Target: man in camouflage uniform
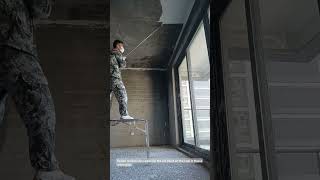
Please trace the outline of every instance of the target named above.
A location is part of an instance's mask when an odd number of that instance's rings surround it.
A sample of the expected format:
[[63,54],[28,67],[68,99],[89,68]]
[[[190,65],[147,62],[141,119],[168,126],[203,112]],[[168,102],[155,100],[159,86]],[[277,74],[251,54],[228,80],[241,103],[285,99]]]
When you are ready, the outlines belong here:
[[35,46],[33,42],[33,29],[34,27],[33,20],[40,18],[47,18],[51,12],[52,0],[0,0],[0,109],[0,123],[3,121],[7,97],[11,96],[16,106],[17,110],[27,129],[29,140],[29,151],[31,164],[36,171],[34,180],[74,180],[74,178],[64,174],[60,169],[54,153],[55,143],[55,111],[47,80],[38,61],[38,58]]
[[111,101],[112,95],[111,93],[113,92],[119,104],[119,112],[121,116],[121,119],[133,119],[128,113],[128,107],[127,103],[128,99],[126,90],[122,80],[120,69],[126,66],[126,58],[123,54],[124,50],[124,44],[123,42],[119,40],[115,40],[113,43],[113,49],[111,50],[110,59],[110,103]]

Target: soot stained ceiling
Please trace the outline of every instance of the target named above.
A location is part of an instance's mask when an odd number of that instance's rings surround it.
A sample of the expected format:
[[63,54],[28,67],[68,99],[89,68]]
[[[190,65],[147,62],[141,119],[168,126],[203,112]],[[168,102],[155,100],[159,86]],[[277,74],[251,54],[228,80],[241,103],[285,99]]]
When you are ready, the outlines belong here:
[[[163,15],[163,8],[164,2],[159,0],[110,0],[110,48],[115,39],[124,40],[126,52],[124,54],[128,53],[132,50],[152,32],[159,27],[161,27],[133,52],[127,57],[127,67],[134,68],[166,68],[183,25],[183,22],[174,24],[170,23],[162,22],[160,20]],[[176,15],[172,13],[172,16]]]

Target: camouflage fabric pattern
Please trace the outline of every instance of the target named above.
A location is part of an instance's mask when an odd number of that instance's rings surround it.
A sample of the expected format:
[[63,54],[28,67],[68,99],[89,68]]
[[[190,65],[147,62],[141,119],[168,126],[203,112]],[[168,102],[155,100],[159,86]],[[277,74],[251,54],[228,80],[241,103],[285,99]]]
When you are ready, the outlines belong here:
[[[16,106],[17,110],[25,125],[26,126],[29,139],[29,146],[30,160],[33,167],[37,170],[49,171],[58,169],[58,163],[54,155],[55,143],[55,111],[53,102],[46,78],[36,57],[9,47],[7,48],[0,48],[0,100],[1,108],[0,112],[4,112],[7,97],[11,96]],[[1,116],[0,119],[4,119]]]
[[121,52],[117,50],[112,50],[110,54],[110,71],[111,77],[121,79],[121,75],[120,68],[122,68],[126,67],[126,62]]
[[0,0],[0,46],[8,46],[25,52],[30,54],[37,55],[36,47],[33,42],[33,33],[34,27],[33,20],[40,18],[48,17],[51,11],[52,1],[50,0]]
[[126,62],[122,55],[120,51],[116,50],[112,50],[110,56],[110,101],[111,103],[112,92],[115,96],[119,104],[119,112],[121,116],[127,116],[128,114],[128,102],[127,104],[128,99],[126,90],[122,80],[120,68],[122,68],[126,66]]
[[116,78],[111,78],[110,93],[110,102],[111,100],[111,93],[113,92],[119,104],[119,112],[121,116],[127,116],[128,114],[128,107],[127,103],[128,99],[127,94],[125,87],[123,83],[120,79]]
[[48,17],[50,13],[52,4],[51,0],[0,0],[0,109],[0,122],[4,119],[7,97],[11,96],[22,119],[27,129],[29,140],[29,146],[30,160],[33,167],[37,170],[43,170],[48,171],[58,169],[58,163],[54,155],[55,127],[55,112],[52,98],[48,86],[47,80],[44,75],[38,61],[36,48],[33,42],[33,31],[34,27],[33,20],[43,17]]

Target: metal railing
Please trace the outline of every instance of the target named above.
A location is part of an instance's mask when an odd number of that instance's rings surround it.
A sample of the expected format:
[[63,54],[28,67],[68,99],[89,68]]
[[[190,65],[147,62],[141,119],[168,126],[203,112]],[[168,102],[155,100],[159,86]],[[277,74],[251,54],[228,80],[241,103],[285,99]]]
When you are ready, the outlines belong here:
[[[131,128],[133,127],[133,130],[137,130],[143,133],[144,133],[145,139],[145,145],[147,156],[148,159],[150,156],[150,150],[149,133],[149,124],[148,120],[140,119],[119,119],[116,119],[110,120],[111,124],[109,125],[114,126],[115,126],[119,124],[124,124]],[[138,122],[143,122],[144,124],[144,129],[140,128],[135,124]]]

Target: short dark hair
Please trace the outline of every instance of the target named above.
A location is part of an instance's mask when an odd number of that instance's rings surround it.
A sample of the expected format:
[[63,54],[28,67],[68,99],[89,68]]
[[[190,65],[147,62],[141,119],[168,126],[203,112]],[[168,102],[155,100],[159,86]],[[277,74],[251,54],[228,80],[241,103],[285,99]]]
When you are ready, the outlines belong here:
[[123,41],[119,40],[115,40],[113,43],[113,48],[117,48],[115,47],[119,44],[124,44]]

